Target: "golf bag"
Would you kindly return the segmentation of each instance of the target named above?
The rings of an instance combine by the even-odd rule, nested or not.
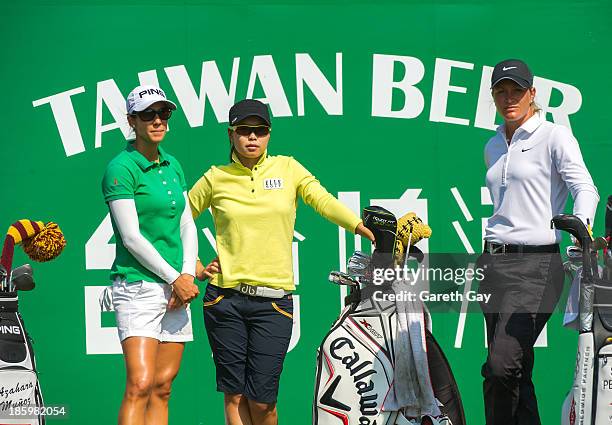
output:
[[[350,292],[346,299],[345,307],[318,349],[313,416],[313,425],[398,425],[421,424],[420,420],[406,418],[401,410],[389,411],[384,408],[394,382],[395,359],[398,325],[396,305],[394,301],[381,300],[374,292],[393,292],[390,285],[372,285],[371,278],[374,267],[392,267],[397,222],[391,213],[379,207],[368,207],[364,212],[364,224],[374,233],[376,240],[376,249],[369,264],[363,264],[359,280],[351,277],[351,261],[349,261],[349,273],[332,272],[330,280],[349,287]],[[424,335],[427,357],[434,395],[444,416],[438,423],[446,425],[465,425],[465,418],[458,388],[447,360],[438,344],[429,330],[425,330]],[[352,256],[366,257],[363,253],[356,253]]]
[[[38,407],[39,412],[43,407],[43,401],[38,379],[31,341],[24,326],[22,318],[18,310],[18,300],[17,292],[0,292],[0,424],[39,425],[45,425],[45,419],[43,415],[29,416],[14,416],[15,408],[20,407]]]
[[[32,267],[28,264],[12,269],[15,245],[21,245],[27,256],[34,261],[41,262],[50,261],[59,256],[66,244],[63,234],[56,223],[22,219],[12,224],[8,229],[0,256],[0,425],[16,424],[21,425],[45,425],[43,401],[37,374],[31,340],[27,333],[18,309],[18,291],[31,291],[35,286]]]
[[[573,385],[562,407],[561,425],[597,425],[612,424],[612,282],[601,278],[596,256],[597,248],[593,242],[587,228],[575,215],[561,215],[553,218],[553,224],[557,229],[567,231],[573,235],[582,243],[582,267],[579,288],[578,314],[579,318],[579,336]],[[609,265],[607,260],[603,275]]]

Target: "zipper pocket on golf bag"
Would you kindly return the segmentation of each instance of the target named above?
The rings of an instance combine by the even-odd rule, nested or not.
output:
[[[597,404],[594,423],[609,423],[610,419],[612,416],[612,344],[609,344],[602,347],[599,351],[597,358],[598,362],[596,366],[597,368]]]

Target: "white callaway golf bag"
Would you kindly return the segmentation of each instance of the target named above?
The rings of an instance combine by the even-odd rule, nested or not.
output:
[[[573,385],[563,405],[561,421],[562,425],[612,425],[612,282],[607,276],[610,262],[607,256],[603,280],[600,275],[595,252],[605,246],[604,238],[592,239],[587,228],[578,217],[571,215],[560,215],[553,218],[552,222],[557,229],[569,232],[581,242],[582,250],[581,260],[582,266],[579,279],[578,300],[578,327],[579,333],[575,372]]]
[[[422,319],[420,323],[418,345],[426,348],[423,373],[431,378],[432,392],[438,413],[435,417],[419,414],[411,415],[402,408],[397,409],[389,408],[390,398],[396,379],[402,379],[396,375],[396,351],[400,348],[398,334],[398,319],[396,302],[380,300],[373,292],[393,292],[390,285],[372,285],[371,276],[374,268],[390,266],[393,261],[393,252],[396,240],[397,221],[393,214],[379,207],[369,207],[364,210],[364,224],[374,233],[376,240],[376,251],[370,256],[356,251],[348,262],[348,273],[334,272],[330,273],[330,281],[349,287],[349,294],[346,299],[346,306],[318,349],[315,394],[313,405],[313,425],[399,425],[422,424],[465,425],[465,420],[461,400],[456,383],[444,354],[426,326],[426,311],[421,311]]]
[[[0,401],[0,424],[39,425],[45,425],[45,416],[31,413],[40,413],[43,407],[43,401],[38,380],[32,346],[30,338],[26,331],[22,318],[18,310],[18,290],[30,290],[35,286],[32,277],[32,269],[28,264],[13,270],[9,277],[4,267],[0,266]],[[21,414],[25,410],[26,415]]]

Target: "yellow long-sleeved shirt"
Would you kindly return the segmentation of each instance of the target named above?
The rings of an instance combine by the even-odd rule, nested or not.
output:
[[[291,243],[293,236],[298,195],[319,214],[336,224],[352,232],[361,221],[358,217],[325,189],[314,176],[292,157],[282,156],[268,156],[264,154],[252,170],[244,167],[234,155],[230,164],[211,168],[198,180],[189,192],[189,199],[194,219],[211,206],[216,232],[216,242],[222,273],[210,281],[217,286],[228,288],[242,283],[279,289],[294,290]]]

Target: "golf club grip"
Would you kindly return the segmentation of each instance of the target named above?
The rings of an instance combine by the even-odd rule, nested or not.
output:
[[[328,279],[329,281],[340,285],[353,286],[358,286],[360,283],[354,280],[348,275],[344,273],[340,272],[335,272],[333,271],[329,273]]]

